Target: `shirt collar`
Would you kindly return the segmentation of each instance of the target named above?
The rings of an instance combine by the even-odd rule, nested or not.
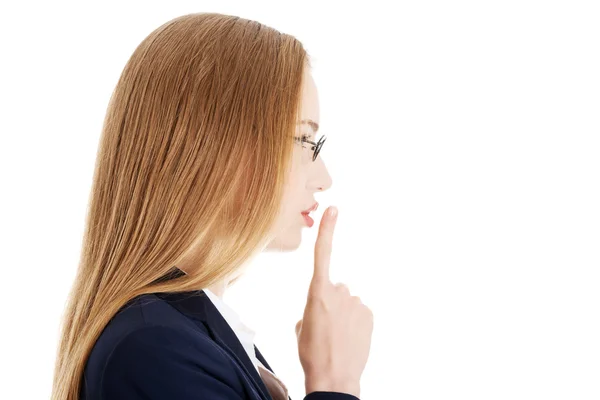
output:
[[[254,345],[255,332],[242,321],[238,313],[229,306],[218,296],[206,287],[203,291],[204,291],[234,332],[256,367],[258,362],[255,354]]]

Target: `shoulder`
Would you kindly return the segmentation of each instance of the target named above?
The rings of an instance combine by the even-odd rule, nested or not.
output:
[[[158,326],[171,327],[175,330],[186,328],[196,332],[198,337],[208,334],[203,324],[189,319],[157,296],[152,294],[135,297],[119,309],[103,330],[93,346],[87,365],[88,374],[96,375],[101,367],[105,364],[108,357],[118,344],[130,335],[143,336],[151,332],[156,332],[156,329],[146,329]]]
[[[239,392],[244,392],[237,380],[234,362],[209,338],[183,327],[175,328],[170,326],[148,325],[130,332],[122,337],[109,355],[101,375],[100,386],[104,398],[138,398],[159,399],[176,398],[180,399],[199,398],[237,398]]]
[[[203,323],[187,317],[156,295],[148,294],[133,299],[121,308],[106,326],[92,348],[84,370],[82,389],[91,399],[99,399],[107,397],[98,397],[102,391],[116,391],[113,398],[127,397],[119,394],[118,390],[125,390],[132,385],[162,384],[169,381],[174,382],[171,375],[180,374],[178,380],[194,379],[194,374],[201,372],[219,377],[226,381],[228,376],[235,372],[232,360],[209,336]],[[181,373],[181,369],[192,372],[191,376]]]
[[[164,373],[171,374],[179,364],[184,363],[203,369],[209,372],[220,373],[219,367],[230,369],[234,366],[224,351],[208,337],[200,334],[185,327],[177,327],[161,325],[145,325],[126,334],[115,344],[106,361],[103,373],[104,380],[108,376],[119,376],[126,372],[130,374],[153,374],[160,371]]]

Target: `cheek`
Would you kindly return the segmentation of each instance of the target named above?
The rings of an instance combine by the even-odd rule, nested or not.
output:
[[[286,220],[286,222],[290,222],[292,218],[296,219],[302,210],[303,205],[302,201],[304,196],[302,192],[299,187],[295,187],[290,190],[286,201],[284,204],[283,210],[284,210],[282,214]]]
[[[284,194],[282,207],[282,211],[280,215],[280,226],[284,227],[298,222],[300,218],[300,213],[306,204],[308,197],[306,193],[306,180],[305,169],[301,163],[302,152],[300,151],[295,152],[294,165],[290,174],[289,179],[284,190]]]
[[[289,187],[288,185],[282,208],[282,218],[284,219],[283,224],[288,225],[292,223],[297,222],[300,216],[300,213],[305,205],[306,201],[306,197],[305,189],[300,180],[295,180]]]

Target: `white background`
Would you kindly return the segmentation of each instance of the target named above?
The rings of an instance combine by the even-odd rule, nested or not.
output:
[[[49,397],[60,318],[79,257],[83,225],[101,126],[111,92],[132,50],[155,28],[178,15],[209,10],[256,20],[301,39],[312,57],[321,106],[321,131],[329,137],[321,154],[334,181],[331,189],[318,197],[317,225],[327,205],[337,205],[340,211],[332,258],[332,280],[345,282],[374,311],[375,323],[371,353],[362,380],[362,399],[600,399],[600,14],[597,1],[419,1],[400,2],[228,1],[148,2],[2,2],[0,83],[1,119],[0,133],[2,306],[0,399],[40,399]],[[243,279],[225,294],[225,299],[257,333],[256,343],[296,400],[303,398],[304,381],[297,354],[294,324],[301,317],[312,268],[312,254],[317,228],[305,229],[302,246],[296,253],[266,253],[257,258]]]

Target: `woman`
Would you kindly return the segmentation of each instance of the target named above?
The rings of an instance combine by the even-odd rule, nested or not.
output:
[[[314,206],[313,193],[327,189],[332,183],[319,154],[323,141],[315,138],[319,117],[318,101],[307,54],[299,40],[254,21],[215,13],[199,13],[178,17],[160,26],[139,44],[125,67],[110,100],[99,147],[80,264],[67,307],[55,370],[52,399],[267,399],[288,398],[287,391],[258,350],[240,333],[235,314],[220,301],[224,289],[235,281],[249,261],[263,249],[292,250],[300,245],[302,224],[313,225],[304,211]],[[306,400],[349,400],[359,398],[360,378],[368,357],[372,328],[372,312],[342,284],[333,285],[329,279],[329,260],[335,218],[325,214],[320,223],[313,277],[303,318],[296,326],[300,360],[305,374]]]

